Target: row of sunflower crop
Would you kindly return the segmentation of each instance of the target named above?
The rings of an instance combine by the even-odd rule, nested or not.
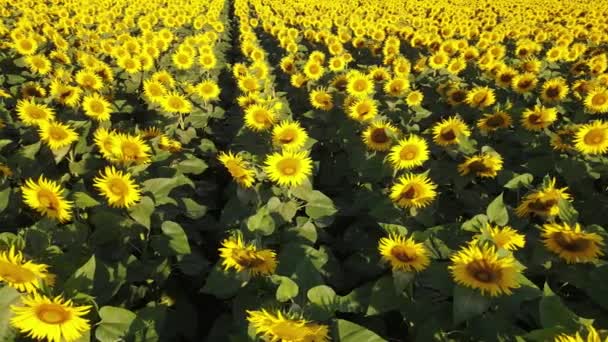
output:
[[[1,1],[0,92],[0,158],[2,178],[0,188],[0,280],[5,286],[0,289],[0,341],[10,341],[28,337],[35,340],[62,341],[86,340],[115,341],[120,339],[163,340],[197,336],[198,329],[190,298],[183,296],[182,276],[202,277],[208,263],[200,246],[202,220],[215,204],[211,200],[217,181],[206,172],[209,160],[216,161],[212,126],[225,116],[219,98],[229,43],[228,7],[224,1],[102,1],[76,2]]]
[[[235,0],[235,13],[239,19],[239,46],[246,62],[234,65],[233,72],[238,84],[244,124],[229,151],[219,157],[239,187],[226,193],[232,197],[223,213],[233,215],[232,199],[244,206],[242,216],[226,222],[237,228],[220,250],[224,269],[248,275],[230,292],[209,288],[208,292],[232,298],[235,331],[249,323],[250,332],[269,340],[349,340],[353,335],[368,340],[463,340],[569,340],[583,337],[600,341],[596,327],[607,326],[606,297],[597,281],[605,276],[605,219],[599,208],[606,206],[608,125],[602,118],[608,112],[606,24],[601,18],[607,4],[589,5],[581,1],[503,2],[375,2],[298,2]]]

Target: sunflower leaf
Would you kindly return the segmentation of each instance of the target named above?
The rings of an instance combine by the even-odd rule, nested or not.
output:
[[[453,314],[454,325],[457,325],[465,321],[480,315],[486,311],[489,307],[491,302],[489,298],[483,295],[477,290],[457,285],[454,287]]]
[[[501,226],[503,226],[507,224],[509,220],[508,212],[506,207],[503,201],[503,193],[502,193],[493,200],[487,208],[487,215],[490,220],[491,221]]]
[[[21,296],[19,292],[11,287],[5,286],[0,289],[0,341],[11,341],[15,336],[16,331],[10,328],[9,323],[12,313],[10,309],[10,305],[15,305],[20,300]]]
[[[131,311],[122,308],[109,306],[104,306],[99,311],[99,316],[101,317],[101,321],[95,332],[95,337],[101,342],[111,342],[123,340],[122,338],[126,335],[132,323],[136,319],[136,314]]]
[[[361,341],[372,342],[385,342],[386,340],[382,338],[373,332],[359,325],[346,320],[338,319],[334,326],[334,336],[336,337],[335,342],[357,342]]]
[[[548,284],[545,283],[543,291],[543,297],[542,297],[539,305],[541,325],[545,328],[550,328],[560,326],[572,331],[576,330],[578,326],[577,322],[578,318],[568,307],[566,307],[559,297],[551,289]]]

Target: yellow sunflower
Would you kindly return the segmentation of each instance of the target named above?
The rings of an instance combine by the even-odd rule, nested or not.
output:
[[[38,48],[38,43],[34,38],[30,37],[24,37],[19,39],[15,40],[14,45],[13,45],[15,49],[19,54],[24,55],[33,55],[36,51]]]
[[[28,296],[22,297],[22,306],[11,305],[11,309],[13,316],[10,321],[10,324],[21,332],[37,340],[47,340],[50,342],[69,342],[77,340],[83,336],[90,328],[89,320],[82,318],[90,312],[91,306],[75,306],[71,300],[65,300],[59,296],[52,299],[43,295],[34,293]]]
[[[64,198],[63,193],[63,189],[55,182],[51,180],[47,180],[42,176],[37,181],[28,178],[21,187],[24,202],[31,208],[37,211],[41,214],[48,217],[57,219],[60,222],[65,222],[70,220],[72,215],[71,213],[72,203]]]
[[[307,152],[296,152],[284,151],[280,153],[273,153],[266,158],[264,170],[268,176],[270,180],[281,186],[297,186],[303,183],[306,178],[312,174],[312,160],[307,154]]]
[[[602,236],[595,233],[589,233],[584,231],[577,222],[573,227],[565,223],[560,224],[552,223],[543,225],[541,236],[544,244],[547,249],[556,254],[570,264],[575,263],[587,263],[597,261],[600,256],[604,255],[602,250],[604,243]]]
[[[604,88],[597,87],[590,90],[586,96],[584,102],[585,107],[592,113],[604,113],[608,112],[608,90]]]
[[[107,129],[99,127],[94,134],[94,141],[96,145],[99,149],[103,157],[108,160],[113,161],[117,159],[114,153],[115,149],[115,144],[117,140],[118,135],[113,131],[108,131]]]
[[[432,182],[427,176],[421,175],[417,175],[409,173],[400,177],[396,183],[390,188],[390,199],[400,207],[409,208],[420,208],[428,206],[435,198],[437,194],[436,191],[437,185]]]
[[[311,104],[314,108],[323,110],[328,111],[333,108],[333,101],[332,96],[325,88],[319,88],[311,91],[309,98]]]
[[[436,124],[433,128],[433,138],[435,142],[439,145],[443,146],[447,146],[453,144],[458,144],[461,137],[466,137],[470,136],[471,132],[466,123],[459,118],[455,116],[447,119],[442,120],[441,122]]]
[[[512,119],[510,115],[505,112],[500,111],[492,114],[484,114],[482,118],[477,121],[477,126],[482,132],[487,133],[493,132],[501,128],[506,128],[510,127],[512,123]]]
[[[481,229],[481,233],[473,237],[473,243],[477,243],[481,239],[485,238],[492,241],[496,247],[512,251],[516,250],[525,246],[525,236],[519,233],[515,230],[508,226],[500,227],[496,227],[489,224],[486,227]]]
[[[10,249],[7,251],[0,252],[0,282],[3,282],[21,292],[34,293],[38,292],[49,275],[48,270],[47,272],[48,265],[35,263],[31,261],[26,261],[23,255],[20,251],[15,251],[15,247],[13,244]]]
[[[40,139],[46,143],[52,150],[56,150],[69,145],[78,140],[78,134],[68,125],[52,121],[54,122],[42,122],[39,126],[39,133]]]
[[[25,62],[29,69],[33,72],[41,75],[45,75],[51,72],[52,68],[52,64],[50,60],[46,56],[42,55],[34,55],[25,57]]]
[[[226,153],[222,152],[218,155],[218,160],[224,165],[231,175],[236,182],[242,186],[247,188],[252,186],[255,181],[255,171],[249,167],[245,162],[241,156],[232,154],[231,152]]]
[[[596,120],[589,124],[580,126],[575,133],[574,143],[575,143],[574,147],[583,154],[602,154],[608,152],[608,123],[603,121]]]
[[[110,139],[112,146],[112,154],[113,158],[126,165],[133,163],[138,164],[145,164],[150,162],[150,147],[142,140],[140,136],[134,136],[126,134],[117,134]]]
[[[347,80],[347,86],[346,90],[349,95],[360,98],[365,98],[372,94],[374,90],[374,85],[371,79],[366,75],[359,72],[353,72],[348,73]]]
[[[274,145],[288,151],[296,151],[302,148],[306,143],[308,139],[308,133],[301,126],[299,122],[295,121],[283,121],[272,128],[272,141]]]
[[[383,120],[380,120],[373,122],[364,130],[362,134],[362,138],[364,143],[370,150],[377,151],[387,151],[391,146],[393,142],[393,137],[399,136],[399,131],[397,127],[396,127],[390,123]]]
[[[573,335],[561,334],[555,337],[554,342],[602,342],[602,340],[596,329],[592,325],[588,324],[590,325],[586,325],[587,333],[586,339],[583,339],[578,331]]]
[[[566,200],[570,199],[570,195],[566,192],[569,187],[559,188],[555,188],[556,181],[553,177],[548,183],[548,184],[541,189],[531,192],[524,197],[521,203],[516,209],[516,214],[520,217],[527,217],[533,215],[539,216],[545,218],[555,216],[559,214],[559,209],[558,205],[560,200]]]
[[[373,119],[377,115],[378,111],[378,106],[376,101],[370,98],[359,98],[354,101],[348,108],[348,114],[351,118],[360,122],[364,122]]]
[[[245,125],[249,128],[255,131],[263,131],[268,129],[272,126],[276,119],[276,115],[274,110],[268,108],[265,106],[256,104],[252,105],[245,110]]]
[[[103,82],[100,76],[98,76],[95,72],[88,70],[80,70],[76,75],[76,82],[82,87],[90,90],[97,91],[101,90],[103,87]]]
[[[163,83],[152,79],[144,80],[143,86],[144,92],[145,97],[153,103],[161,104],[163,100],[168,91]]]
[[[522,94],[530,92],[535,88],[538,82],[538,79],[536,75],[532,73],[526,73],[518,75],[513,77],[511,87],[518,93]]]
[[[104,172],[100,172],[100,176],[94,178],[94,185],[103,196],[107,198],[108,204],[112,207],[129,208],[136,204],[141,198],[139,188],[131,178],[131,174],[118,171],[112,165],[105,168]]]
[[[416,91],[410,91],[406,97],[406,104],[411,107],[421,106],[424,96],[422,92],[418,90],[414,90]]]
[[[245,243],[241,235],[237,235],[222,241],[222,246],[218,249],[222,260],[222,264],[225,270],[234,269],[238,272],[248,272],[252,275],[270,275],[274,273],[277,266],[276,253],[269,249],[259,249],[251,243]]]
[[[313,323],[301,318],[291,317],[284,314],[279,310],[274,313],[269,312],[264,309],[260,310],[247,310],[248,315],[247,319],[254,329],[257,335],[261,335],[265,341],[302,342],[330,342],[330,336],[329,327],[325,325]]]
[[[85,114],[86,115],[98,121],[106,121],[110,119],[111,109],[111,104],[105,99],[97,93],[93,93],[84,97],[82,102],[82,106]]]
[[[208,102],[215,101],[219,99],[220,92],[220,88],[216,81],[210,80],[205,80],[201,82],[195,86],[196,93],[203,101]]]
[[[55,113],[53,109],[45,105],[41,104],[37,104],[32,98],[28,100],[18,100],[16,108],[18,117],[22,120],[25,125],[30,126],[35,125],[39,125],[44,122],[48,121],[52,121],[55,117]]]
[[[495,103],[496,100],[495,95],[493,90],[487,87],[476,87],[467,92],[466,103],[470,106],[474,108],[484,108],[490,106]]]
[[[80,88],[66,85],[56,80],[52,80],[50,88],[50,93],[53,98],[60,103],[66,105],[70,107],[76,107],[80,103],[80,99],[82,91]]]
[[[189,101],[182,95],[176,92],[170,92],[165,95],[162,99],[160,103],[163,110],[169,113],[181,113],[183,114],[192,112],[192,103]]]
[[[525,129],[532,131],[539,131],[549,126],[557,120],[557,108],[547,108],[543,106],[539,105],[535,105],[534,109],[527,109],[523,112],[521,122]]]
[[[448,267],[456,283],[474,289],[480,290],[483,295],[487,293],[491,296],[498,296],[503,294],[512,295],[512,289],[521,287],[517,279],[525,267],[518,263],[512,255],[499,256],[494,246],[489,247],[485,246],[480,247],[475,244],[469,244],[451,257],[452,264]]]
[[[565,99],[567,95],[569,90],[568,86],[566,82],[563,78],[555,78],[546,81],[542,86],[541,95],[542,100],[546,102],[559,102]]]
[[[395,170],[411,169],[422,165],[425,161],[429,159],[429,152],[426,140],[416,135],[410,135],[410,136],[399,141],[396,146],[392,147],[388,157],[391,164]]]
[[[477,177],[486,178],[495,178],[500,170],[502,169],[503,163],[502,157],[495,153],[484,153],[468,157],[467,157],[465,161],[458,165],[458,170],[461,176],[472,174]]]
[[[406,91],[410,88],[410,84],[407,78],[397,77],[387,81],[384,85],[384,91],[387,95],[395,97],[404,96]]]
[[[403,236],[395,234],[390,234],[389,237],[384,237],[380,239],[378,248],[383,260],[389,263],[393,270],[399,270],[409,272],[419,272],[427,268],[430,263],[429,252],[424,244],[415,242],[411,237],[407,239]]]

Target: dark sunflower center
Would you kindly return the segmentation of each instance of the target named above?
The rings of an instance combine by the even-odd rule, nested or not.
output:
[[[572,252],[580,252],[585,251],[589,249],[593,241],[586,239],[569,236],[561,232],[553,233],[553,238],[556,243],[561,247],[566,250]]]
[[[474,278],[479,281],[483,283],[494,283],[501,279],[502,275],[501,270],[497,269],[490,264],[484,260],[475,260],[468,264],[466,268],[467,272]]]
[[[518,86],[522,89],[526,89],[532,85],[532,81],[527,79],[519,82]]]
[[[498,127],[502,126],[505,122],[504,118],[500,115],[494,115],[490,117],[489,117],[486,122],[488,126],[493,127]]]
[[[391,249],[391,255],[400,261],[406,263],[414,261],[416,259],[415,256],[413,256],[409,255],[408,251],[402,246],[396,246]]]
[[[451,141],[455,139],[456,138],[456,134],[453,129],[449,128],[448,130],[442,131],[440,135],[443,140],[447,141]]]
[[[414,186],[410,186],[407,190],[402,192],[400,196],[400,198],[410,200],[416,198],[417,194],[417,192]]]
[[[559,96],[559,88],[557,87],[549,87],[546,91],[546,93],[547,97],[551,98],[555,98]]]
[[[512,79],[513,79],[513,75],[511,74],[503,74],[502,76],[501,74],[500,80],[504,83],[511,83]]]
[[[371,136],[371,140],[376,143],[382,144],[387,142],[390,140],[384,128],[377,128],[372,131]]]
[[[453,101],[458,103],[464,101],[465,97],[466,99],[466,94],[462,91],[457,91],[453,93],[451,97]]]
[[[549,199],[551,200],[544,201],[540,200],[536,200],[528,204],[528,207],[533,210],[537,211],[546,212],[550,210],[553,206],[557,205],[557,201],[553,199]]]
[[[468,167],[469,170],[474,173],[478,173],[490,171],[490,168],[485,165],[482,161],[476,160],[469,164]]]
[[[542,116],[537,114],[531,114],[528,118],[530,122],[534,124],[538,124],[542,123]]]

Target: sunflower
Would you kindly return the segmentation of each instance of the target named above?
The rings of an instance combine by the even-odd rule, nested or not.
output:
[[[335,56],[329,59],[329,69],[334,72],[338,72],[343,70],[345,69],[347,64],[345,60],[342,56]]]
[[[351,118],[360,122],[368,121],[372,119],[377,115],[378,111],[378,106],[376,101],[371,98],[357,98],[348,108],[348,114]]]
[[[265,341],[302,342],[330,342],[330,336],[329,327],[325,325],[313,323],[302,318],[292,317],[284,314],[279,310],[274,313],[269,312],[264,309],[260,310],[247,310],[248,315],[247,320],[253,327],[257,335],[261,335]]]
[[[588,332],[586,339],[583,339],[578,331],[573,335],[561,334],[555,337],[554,342],[602,342],[601,338],[596,329],[592,325],[588,324],[586,328]]]
[[[466,69],[467,65],[467,61],[463,58],[454,58],[448,63],[447,68],[447,70],[450,74],[457,75],[461,72]]]
[[[536,75],[532,73],[526,73],[514,76],[512,82],[511,87],[518,93],[522,94],[530,92],[535,88],[538,82],[538,79]]]
[[[557,102],[564,100],[567,95],[569,90],[568,86],[566,82],[563,78],[555,78],[547,81],[543,84],[541,92],[541,97],[543,101],[552,103]]]
[[[428,62],[429,67],[433,69],[441,69],[445,67],[448,63],[449,59],[449,55],[445,54],[447,53],[440,51],[429,57]]]
[[[306,84],[308,80],[304,74],[302,73],[295,73],[291,75],[290,79],[290,83],[293,87],[298,88],[300,88]]]
[[[238,272],[246,271],[253,275],[270,275],[274,273],[277,265],[276,257],[276,253],[269,249],[259,249],[251,243],[245,243],[241,235],[237,235],[227,239],[223,240],[222,245],[219,249],[222,264],[225,270],[234,269]]]
[[[17,39],[14,43],[14,47],[17,52],[22,55],[26,55],[26,56],[35,54],[35,53],[38,48],[38,43],[34,38],[30,37],[22,37],[24,38]]]
[[[86,115],[98,121],[106,121],[110,119],[111,109],[111,104],[105,99],[97,93],[93,93],[84,97],[82,102],[82,106],[85,114]]]
[[[41,214],[48,217],[57,219],[61,223],[71,220],[71,213],[72,203],[64,198],[63,193],[63,189],[55,182],[51,180],[47,180],[42,176],[36,181],[30,179],[26,180],[24,185],[21,186],[21,190],[23,194],[23,200],[29,207],[37,211]]]
[[[248,188],[252,186],[255,180],[255,171],[248,166],[245,162],[241,156],[232,154],[231,152],[226,153],[222,152],[218,156],[218,160],[224,165],[231,175],[234,180],[240,185],[246,188]]]
[[[152,103],[160,104],[168,91],[163,83],[152,79],[147,79],[149,80],[145,80],[143,84],[144,94]]]
[[[141,61],[137,58],[128,54],[127,54],[117,59],[116,63],[118,66],[129,74],[134,74],[139,72],[142,68]]]
[[[507,88],[511,87],[512,81],[514,77],[518,74],[516,70],[510,67],[505,67],[507,68],[504,68],[498,72],[495,78],[496,82],[499,86],[503,88]]]
[[[526,109],[522,115],[521,122],[525,129],[532,131],[539,131],[551,125],[557,118],[557,108],[547,108],[541,105],[535,105],[534,109]]]
[[[301,126],[299,122],[295,121],[283,121],[272,128],[272,140],[274,145],[288,151],[296,151],[302,148],[308,140],[308,134]]]
[[[436,191],[437,185],[432,182],[427,176],[408,173],[408,174],[401,176],[395,184],[390,188],[390,199],[400,207],[409,208],[413,207],[420,208],[428,206],[435,198],[437,194]]]
[[[391,148],[388,158],[395,170],[411,169],[422,165],[425,161],[429,159],[429,152],[426,140],[416,135],[410,135],[410,136],[399,141],[397,145]]]
[[[191,68],[193,66],[194,62],[194,56],[188,53],[178,51],[172,55],[172,61],[174,66],[179,70],[187,70]]]
[[[409,272],[419,272],[427,268],[430,263],[429,252],[424,244],[415,242],[411,237],[407,239],[403,236],[395,234],[390,234],[389,237],[384,237],[379,240],[378,248],[383,260],[389,263],[393,270],[399,270]]]
[[[303,72],[307,79],[314,80],[314,81],[318,80],[322,77],[325,72],[325,69],[318,61],[314,60],[310,60],[304,65]]]
[[[86,89],[97,91],[103,89],[103,82],[100,76],[98,76],[95,72],[88,70],[80,70],[76,75],[76,82],[82,87]]]
[[[575,133],[574,143],[575,143],[574,147],[583,154],[602,154],[608,152],[608,123],[603,121],[595,120],[592,123],[580,126]]]
[[[138,164],[145,164],[150,162],[150,147],[137,135],[134,136],[126,134],[117,134],[109,140],[112,142],[112,156],[118,161],[126,165],[133,163]]]
[[[457,106],[461,104],[466,101],[467,95],[467,91],[462,89],[454,88],[449,89],[446,94],[448,103],[453,106]]]
[[[48,121],[52,121],[55,117],[55,113],[53,109],[43,104],[39,104],[35,103],[33,99],[27,100],[18,100],[16,108],[18,117],[22,120],[25,125],[30,126],[35,125],[39,125],[44,122]]]
[[[75,306],[71,300],[65,300],[59,296],[52,299],[43,295],[34,293],[21,298],[22,304],[18,306],[14,305],[10,306],[13,316],[10,321],[11,325],[16,328],[21,332],[37,340],[42,340],[46,339],[50,342],[69,342],[77,340],[83,336],[90,328],[89,321],[83,318],[90,310],[92,306]]]
[[[525,246],[525,236],[519,233],[515,230],[509,226],[501,227],[495,227],[489,224],[486,227],[481,229],[481,234],[476,235],[473,239],[473,243],[478,243],[476,242],[484,238],[489,240],[493,242],[496,247],[512,251],[516,250]]]
[[[208,102],[215,101],[219,99],[220,92],[220,88],[216,82],[212,80],[208,79],[201,82],[195,86],[196,93],[203,101]]]
[[[51,72],[52,68],[52,64],[50,60],[46,56],[42,55],[34,55],[25,57],[25,62],[29,69],[33,72],[41,75],[45,75]]]
[[[216,56],[212,53],[204,53],[199,56],[199,57],[198,61],[202,68],[206,70],[210,70],[214,68],[217,64],[217,60]]]
[[[174,87],[175,85],[175,80],[171,74],[167,71],[165,70],[161,70],[156,72],[151,76],[152,80],[153,80],[160,83],[166,87],[170,89]]]
[[[94,178],[94,187],[108,200],[108,204],[112,207],[125,208],[129,208],[136,204],[140,199],[140,189],[134,182],[129,173],[124,173],[115,169],[114,166],[109,166],[105,168],[104,172],[100,172],[100,176]]]
[[[410,91],[406,97],[406,104],[411,107],[421,106],[424,96],[422,92],[418,90],[414,90],[416,91]]]
[[[471,288],[480,290],[482,294],[488,293],[492,296],[498,296],[502,294],[512,295],[512,289],[521,287],[517,280],[524,268],[512,255],[499,256],[494,246],[484,246],[480,247],[475,244],[469,244],[451,257],[452,264],[448,267],[456,283]]]
[[[393,138],[399,134],[398,128],[390,123],[383,120],[380,120],[373,122],[364,130],[362,134],[362,138],[364,143],[370,150],[379,151],[385,151],[389,149],[393,142]]]
[[[584,103],[585,107],[592,113],[604,113],[608,112],[608,90],[605,88],[601,88],[597,87],[597,88],[590,90],[585,98]]]
[[[176,153],[181,151],[182,149],[182,144],[178,141],[167,136],[163,134],[163,135],[160,136],[158,143],[159,150],[160,149],[164,151],[168,151],[172,153]]]
[[[573,227],[565,223],[559,224],[553,223],[543,225],[541,236],[544,244],[547,249],[556,254],[570,264],[575,263],[587,263],[597,261],[600,256],[604,255],[602,248],[604,244],[603,237],[597,234],[585,232],[577,222]]]
[[[486,178],[495,178],[500,170],[502,169],[503,163],[502,157],[496,153],[484,153],[468,157],[467,157],[465,161],[458,165],[458,170],[461,176],[472,174],[477,177]]]
[[[273,124],[276,119],[276,115],[274,111],[262,105],[255,104],[249,107],[245,110],[245,125],[249,128],[255,131],[263,131],[269,129]]]
[[[477,126],[482,132],[487,133],[493,132],[501,128],[507,128],[511,126],[512,122],[512,118],[508,113],[499,111],[492,114],[484,114],[482,118],[477,121]]]
[[[58,122],[50,121],[52,122],[44,122],[39,125],[39,135],[41,140],[47,143],[47,144],[52,150],[56,150],[69,145],[78,140],[78,134],[68,125],[63,124]]]
[[[116,157],[114,153],[118,135],[113,131],[108,131],[107,129],[100,127],[95,131],[94,136],[94,141],[101,153],[104,158],[110,161],[115,161]]]
[[[49,275],[47,271],[48,265],[35,263],[31,261],[26,261],[23,255],[20,251],[15,251],[15,247],[13,244],[10,249],[11,250],[0,252],[0,282],[3,282],[21,292],[33,293],[38,292]]]
[[[266,158],[264,170],[270,179],[272,181],[281,186],[297,186],[303,183],[306,178],[312,174],[312,160],[307,154],[307,152],[296,152],[284,151],[280,153],[273,153]]]
[[[238,79],[238,86],[243,92],[247,93],[251,93],[259,91],[260,85],[259,81],[256,77],[252,76],[245,76]]]
[[[350,72],[347,77],[347,86],[346,90],[349,95],[360,98],[365,98],[372,94],[374,90],[373,83],[371,79],[366,75],[359,72]]]
[[[50,93],[53,98],[60,103],[66,105],[70,107],[75,107],[79,104],[82,91],[80,88],[72,86],[66,85],[56,80],[52,80],[50,87]]]
[[[332,95],[324,88],[318,88],[310,92],[309,100],[311,104],[314,108],[323,110],[328,111],[332,109],[333,107]]]
[[[396,97],[404,96],[406,91],[408,90],[410,86],[409,82],[407,78],[397,77],[387,81],[384,85],[384,91],[387,95],[391,96]]]
[[[552,217],[559,214],[559,207],[558,205],[560,200],[566,200],[570,199],[570,195],[566,192],[568,188],[567,187],[561,188],[555,188],[556,181],[553,177],[542,189],[534,191],[526,195],[520,205],[516,209],[516,214],[520,217],[527,217],[533,214],[542,217]]]
[[[470,136],[471,132],[465,122],[455,116],[447,119],[442,120],[441,122],[436,124],[433,128],[433,138],[435,142],[439,145],[443,146],[447,146],[453,144],[459,144],[461,137],[466,137]]]
[[[493,90],[487,87],[476,87],[467,92],[466,103],[470,106],[474,108],[484,108],[490,106],[495,103],[496,100],[495,95]]]
[[[163,97],[160,104],[164,111],[171,113],[181,113],[183,114],[192,112],[192,103],[183,96],[176,92],[170,92]]]

